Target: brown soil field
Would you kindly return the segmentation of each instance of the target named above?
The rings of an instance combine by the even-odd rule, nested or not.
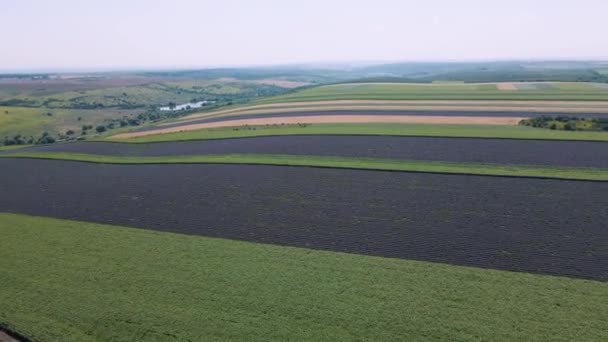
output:
[[[389,123],[438,124],[463,124],[494,125],[516,125],[525,117],[509,117],[457,116],[432,116],[398,115],[320,115],[316,116],[302,116],[280,117],[256,118],[192,124],[185,124],[180,126],[144,131],[119,134],[112,136],[112,138],[122,139],[131,138],[155,134],[171,133],[209,128],[242,126],[247,125],[256,126],[260,125],[281,124],[327,123]]]
[[[6,333],[0,330],[0,342],[19,342],[19,340],[15,338],[14,338]]]
[[[508,91],[517,91],[517,87],[512,83],[497,83],[496,85],[499,90]]]

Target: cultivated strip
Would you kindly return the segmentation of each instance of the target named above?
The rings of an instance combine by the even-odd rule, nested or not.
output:
[[[125,139],[145,136],[147,135],[171,133],[221,127],[233,127],[245,125],[264,125],[330,123],[370,123],[419,124],[448,124],[477,125],[516,125],[526,117],[494,117],[472,116],[421,116],[399,115],[313,115],[309,116],[273,117],[220,121],[192,124],[185,124],[167,128],[163,128],[119,134],[112,136],[112,138],[119,139]]]
[[[608,280],[608,232],[605,228],[608,216],[605,200],[608,182],[597,182],[473,176],[249,165],[170,164],[166,165],[114,165],[26,159],[0,159],[3,176],[0,180],[0,192],[12,195],[0,197],[0,211],[4,211],[115,224],[191,234],[362,254],[509,270]],[[82,239],[84,244],[95,240]]]
[[[606,340],[604,300],[608,293],[608,288],[600,282],[383,258],[164,233],[86,222],[0,213],[0,270],[1,319],[36,341],[55,341],[173,340],[180,341],[218,340],[277,341],[292,340],[313,341],[366,340],[470,340],[472,335],[481,340]]]
[[[585,167],[608,168],[608,142],[568,141],[497,139],[422,137],[323,135],[286,135],[186,141],[173,141],[144,144],[96,141],[46,145],[29,147],[18,152],[60,152],[105,155],[150,157],[200,155],[243,154],[262,154],[336,156],[355,158],[437,161],[465,163],[513,164],[576,167]]]
[[[141,143],[219,139],[270,136],[317,136],[321,135],[360,136],[432,137],[502,139],[517,139],[543,141],[541,140],[586,141],[608,141],[608,135],[604,132],[576,131],[568,131],[540,129],[525,126],[471,125],[436,125],[414,124],[382,124],[378,123],[364,124],[340,123],[342,124],[286,125],[275,125],[228,127],[151,135],[121,140],[110,137],[105,141],[133,143]]]
[[[344,110],[376,110],[429,111],[495,112],[534,112],[551,114],[551,112],[560,113],[608,113],[608,102],[558,101],[449,101],[437,100],[433,101],[417,100],[408,101],[390,100],[329,100],[325,101],[293,102],[264,104],[233,108],[194,114],[178,119],[178,121],[187,121],[201,118],[233,115],[238,114],[257,114],[279,112],[310,111],[314,110],[321,111]]]
[[[519,177],[531,178],[576,180],[608,181],[608,169],[590,168],[576,168],[518,165],[480,164],[455,163],[431,161],[397,160],[362,158],[352,158],[336,156],[279,155],[247,154],[207,155],[148,157],[99,155],[72,153],[50,152],[46,153],[33,152],[29,153],[18,153],[7,155],[0,155],[0,158],[14,158],[60,160],[107,164],[198,164],[237,164],[287,166],[366,170],[452,174]]]

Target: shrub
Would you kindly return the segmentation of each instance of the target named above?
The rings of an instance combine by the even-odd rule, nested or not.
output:
[[[44,132],[42,136],[36,141],[36,144],[51,144],[55,142],[55,138],[50,135],[49,134],[48,132]]]

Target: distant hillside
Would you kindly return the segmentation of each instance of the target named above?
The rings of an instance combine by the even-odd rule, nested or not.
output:
[[[363,78],[356,79],[355,82],[394,82],[427,83],[435,81],[489,82],[515,82],[538,81],[587,82],[593,82],[608,83],[608,75],[599,72],[603,64],[596,62],[550,62],[498,62],[476,63],[402,63],[378,65],[357,69],[356,72],[366,74]]]

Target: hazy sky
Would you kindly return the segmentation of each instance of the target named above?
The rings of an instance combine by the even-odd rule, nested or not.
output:
[[[377,0],[369,1],[347,0],[170,0],[0,0],[0,70],[20,69],[170,67],[277,64],[315,62],[349,61],[476,60],[485,59],[608,58],[608,0]]]

